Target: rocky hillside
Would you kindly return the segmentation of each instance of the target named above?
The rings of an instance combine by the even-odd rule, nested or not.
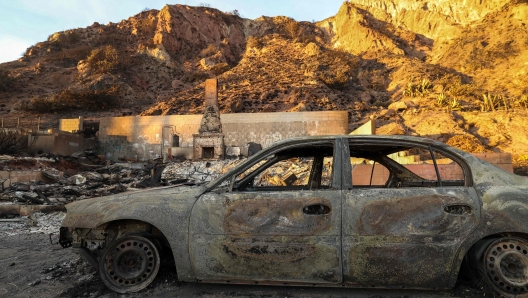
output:
[[[528,5],[526,1],[510,3],[493,12],[487,14],[484,18],[463,30],[460,35],[448,43],[440,44],[435,48],[430,62],[443,65],[470,76],[474,84],[483,89],[510,96],[520,96],[528,94],[528,39]]]
[[[511,0],[486,0],[446,1],[436,0],[432,1],[418,0],[413,1],[403,0],[351,0],[350,2],[366,11],[375,18],[379,20],[393,25],[397,27],[403,27],[415,33],[431,39],[435,41],[442,40],[451,40],[458,37],[463,29],[468,26],[483,19],[489,13],[497,11]]]
[[[54,106],[53,101],[63,101],[65,96],[60,96],[62,91],[66,90],[76,98],[79,93],[97,96],[94,92],[103,92],[117,86],[120,92],[109,92],[112,98],[104,101],[111,105],[100,105],[94,100],[94,110],[116,107],[140,106],[154,102],[159,95],[177,88],[172,82],[177,78],[189,85],[204,79],[208,74],[198,72],[196,62],[205,57],[205,65],[211,61],[222,63],[227,67],[237,64],[246,44],[243,19],[235,15],[229,15],[213,9],[197,8],[178,5],[165,7],[161,10],[149,10],[116,24],[112,23],[105,25],[95,23],[90,27],[54,33],[47,40],[29,48],[21,60],[3,65],[15,79],[14,90],[10,89],[3,95],[4,99],[21,98],[17,104],[22,105],[25,100],[31,100],[28,109],[34,108],[35,112],[61,112],[69,110],[90,108],[88,106],[76,106],[74,101],[70,106]],[[40,103],[45,100],[50,101],[48,110],[41,110]]]
[[[219,101],[222,113],[320,110],[349,110],[351,130],[371,118],[378,118],[379,133],[413,134],[435,138],[471,151],[510,151],[523,158],[528,139],[518,132],[525,126],[528,103],[528,58],[526,21],[528,17],[528,3],[524,0],[455,1],[441,0],[420,1],[397,0],[351,0],[344,3],[334,17],[317,22],[298,22],[286,17],[263,17],[253,20],[240,17],[237,12],[222,12],[213,8],[170,4],[159,10],[147,10],[118,23],[99,24],[52,34],[48,39],[29,48],[21,59],[0,65],[0,116],[10,120],[39,114],[44,120],[81,114],[90,117],[109,115],[148,115],[202,113],[204,79],[217,76],[220,83]]]

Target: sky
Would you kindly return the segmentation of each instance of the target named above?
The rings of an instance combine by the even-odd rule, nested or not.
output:
[[[319,21],[337,14],[343,0],[249,0],[186,0],[174,2],[167,2],[170,0],[0,0],[0,63],[19,59],[28,47],[46,39],[55,32],[76,28],[86,27],[96,22],[103,24],[110,22],[116,23],[140,12],[146,8],[155,9],[160,9],[166,4],[183,4],[195,6],[205,3],[222,11],[229,11],[238,10],[242,17],[253,19],[263,16],[275,16],[282,15],[291,17],[298,21]]]

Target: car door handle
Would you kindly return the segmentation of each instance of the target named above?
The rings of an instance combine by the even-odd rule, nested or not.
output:
[[[446,213],[460,215],[467,215],[472,213],[472,209],[470,206],[462,204],[456,204],[454,205],[449,205],[444,207],[444,210]]]
[[[323,215],[328,214],[331,212],[331,208],[329,206],[322,204],[313,204],[315,205],[310,205],[303,207],[303,213],[307,214],[308,215]]]

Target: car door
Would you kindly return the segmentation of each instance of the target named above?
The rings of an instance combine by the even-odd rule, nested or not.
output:
[[[469,169],[462,161],[425,145],[393,141],[385,143],[379,142],[364,143],[351,141],[351,149],[352,188],[346,192],[343,210],[343,244],[344,282],[353,285],[382,287],[445,288],[448,284],[458,252],[466,238],[478,225],[480,216],[480,205],[476,194],[471,184]]]
[[[342,279],[341,240],[341,218],[340,161],[335,158],[333,141],[320,143],[301,144],[276,152],[233,176],[226,193],[221,187],[207,192],[198,199],[192,211],[190,226],[190,251],[191,261],[197,279],[201,281],[213,281],[279,283],[308,283],[317,284],[340,283]]]

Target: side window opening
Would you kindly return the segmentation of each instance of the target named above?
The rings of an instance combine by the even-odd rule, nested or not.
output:
[[[354,187],[384,187],[388,181],[390,173],[388,169],[381,164],[369,159],[352,157],[351,159],[352,169],[352,181]]]
[[[264,164],[272,162],[272,160],[275,160],[275,156],[276,155],[272,154],[263,159],[262,159],[246,170],[236,176],[235,182],[237,182],[241,180],[249,175],[259,168],[263,166]]]
[[[463,186],[465,181],[462,167],[455,161],[443,155],[439,152],[430,150],[429,147],[416,147],[404,145],[381,145],[373,145],[351,146],[350,150],[351,154],[352,178],[352,183],[353,187],[393,188],[420,187]]]
[[[464,172],[461,166],[457,162],[441,153],[436,150],[433,150],[433,154],[435,158],[442,183],[443,186],[465,186],[465,179]]]
[[[260,191],[271,190],[273,191],[309,189],[321,189],[330,188],[332,184],[333,154],[333,146],[322,146],[318,145],[287,149],[276,153],[258,162],[250,168],[241,173],[236,175],[233,187],[233,191]]]
[[[295,157],[284,160],[278,162],[273,165],[256,176],[254,184],[255,187],[272,186],[307,186],[309,182],[310,174],[313,165],[314,159],[313,157],[305,157],[299,158]]]
[[[329,156],[330,157],[324,157],[323,162],[322,175],[321,182],[321,186],[330,188],[332,184],[333,164],[333,157]]]
[[[434,187],[438,186],[438,177],[435,166],[434,161],[431,156],[429,148],[424,148],[414,147],[386,155],[389,158],[402,167],[408,172],[398,173],[395,174],[395,182],[397,187]]]

